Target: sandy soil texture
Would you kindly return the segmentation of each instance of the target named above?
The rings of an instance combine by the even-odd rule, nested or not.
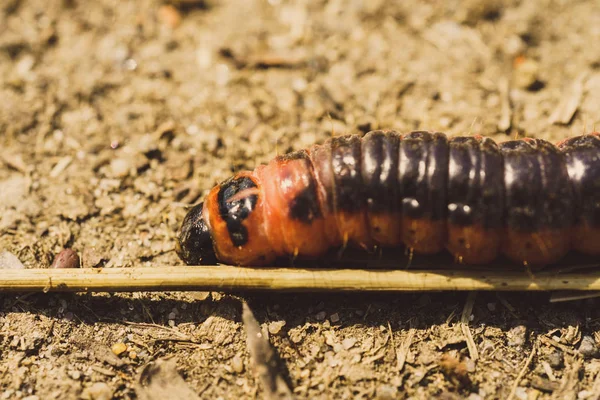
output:
[[[67,246],[78,252],[84,268],[182,264],[173,251],[175,234],[188,206],[200,200],[215,183],[244,168],[252,168],[279,153],[308,146],[334,134],[366,132],[375,128],[439,130],[451,134],[479,133],[502,141],[517,135],[559,140],[600,126],[600,3],[595,0],[418,1],[258,0],[157,1],[3,0],[0,4],[0,252],[11,252],[28,268],[49,267],[57,253]],[[306,295],[276,294],[245,296],[282,360],[285,377],[297,398],[349,398],[596,399],[600,396],[600,315],[596,299],[549,305],[548,295],[429,293],[397,295],[335,294]],[[135,399],[138,382],[148,376],[150,363],[170,356],[188,389],[205,399],[256,398],[264,393],[250,363],[238,297],[216,293],[136,293],[130,294],[0,295],[0,386],[3,399]]]

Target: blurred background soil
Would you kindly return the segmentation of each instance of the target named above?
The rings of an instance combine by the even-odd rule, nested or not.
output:
[[[476,133],[502,140],[526,135],[555,141],[600,127],[600,3],[595,0],[418,1],[220,0],[179,2],[96,0],[3,0],[0,4],[0,250],[14,254],[27,268],[48,267],[58,252],[69,246],[80,254],[83,268],[182,265],[174,252],[174,237],[188,205],[198,202],[214,184],[242,168],[252,168],[278,154],[312,145],[334,134],[363,133],[375,128],[440,130],[452,135]],[[280,295],[246,296],[282,360],[293,391],[300,398],[430,398],[596,399],[600,396],[599,313],[596,299],[549,305],[548,295],[482,293],[468,300],[466,293],[381,295],[360,294]],[[202,399],[259,398],[263,392],[250,366],[238,300],[219,293],[135,293],[131,294],[66,294],[2,295],[0,318],[0,385],[3,399],[133,398],[141,371],[149,362],[171,355],[185,381]]]

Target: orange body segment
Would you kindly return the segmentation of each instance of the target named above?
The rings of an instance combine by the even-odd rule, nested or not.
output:
[[[497,258],[499,253],[501,240],[501,231],[494,229],[485,229],[480,225],[474,225],[465,227],[452,224],[448,224],[448,242],[446,246],[449,252],[459,261],[468,264],[485,264],[490,262]]]
[[[412,219],[404,216],[401,224],[402,230],[402,236],[405,246],[418,254],[434,254],[438,253],[444,249],[446,241],[446,222],[442,220],[438,221],[434,221],[429,219]]]
[[[321,212],[316,190],[310,176],[310,165],[305,158],[299,159],[292,159],[278,158],[259,171],[264,188],[263,193],[265,200],[266,213],[269,217],[268,223],[266,224],[269,236],[273,238],[279,256],[288,255],[294,256],[300,254],[309,258],[319,257],[325,253],[332,244],[326,235],[325,226],[326,222]]]
[[[573,249],[582,253],[595,256],[600,256],[600,227],[593,227],[586,223],[582,223],[574,228],[573,232],[572,245]]]
[[[374,213],[368,212],[367,215],[368,218],[369,234],[374,242],[383,247],[396,247],[402,245],[401,215],[398,212],[394,213]]]
[[[514,262],[535,267],[542,267],[549,264],[555,263],[565,256],[570,249],[570,229],[562,230],[546,230],[538,232],[519,232],[511,230],[506,230],[504,236],[502,244],[502,253]]]

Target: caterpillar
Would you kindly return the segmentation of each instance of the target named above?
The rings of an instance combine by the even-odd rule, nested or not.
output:
[[[571,250],[600,257],[600,132],[567,139],[556,145],[544,140],[528,138],[497,143],[489,138],[470,136],[449,138],[443,133],[417,131],[402,135],[394,131],[376,130],[361,137],[356,135],[332,137],[320,145],[280,156],[252,171],[242,171],[213,188],[204,200],[189,211],[182,222],[175,249],[184,262],[195,265],[219,262],[247,266],[268,265],[280,257],[318,258],[331,249],[349,245],[369,250],[403,245],[417,254],[434,254],[447,250],[462,264],[487,264],[502,255],[515,262],[533,267],[540,267],[557,262]]]

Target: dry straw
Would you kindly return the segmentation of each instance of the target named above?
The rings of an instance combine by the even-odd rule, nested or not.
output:
[[[72,291],[105,292],[197,290],[216,291],[259,290],[294,291],[451,291],[462,290],[469,291],[492,290],[511,291],[600,290],[600,270],[596,269],[582,272],[568,272],[544,271],[533,274],[522,271],[509,271],[498,269],[485,271],[477,270],[405,270],[319,269],[230,267],[232,266],[170,267],[158,266],[145,268],[56,269],[3,270],[0,275],[0,291]]]

